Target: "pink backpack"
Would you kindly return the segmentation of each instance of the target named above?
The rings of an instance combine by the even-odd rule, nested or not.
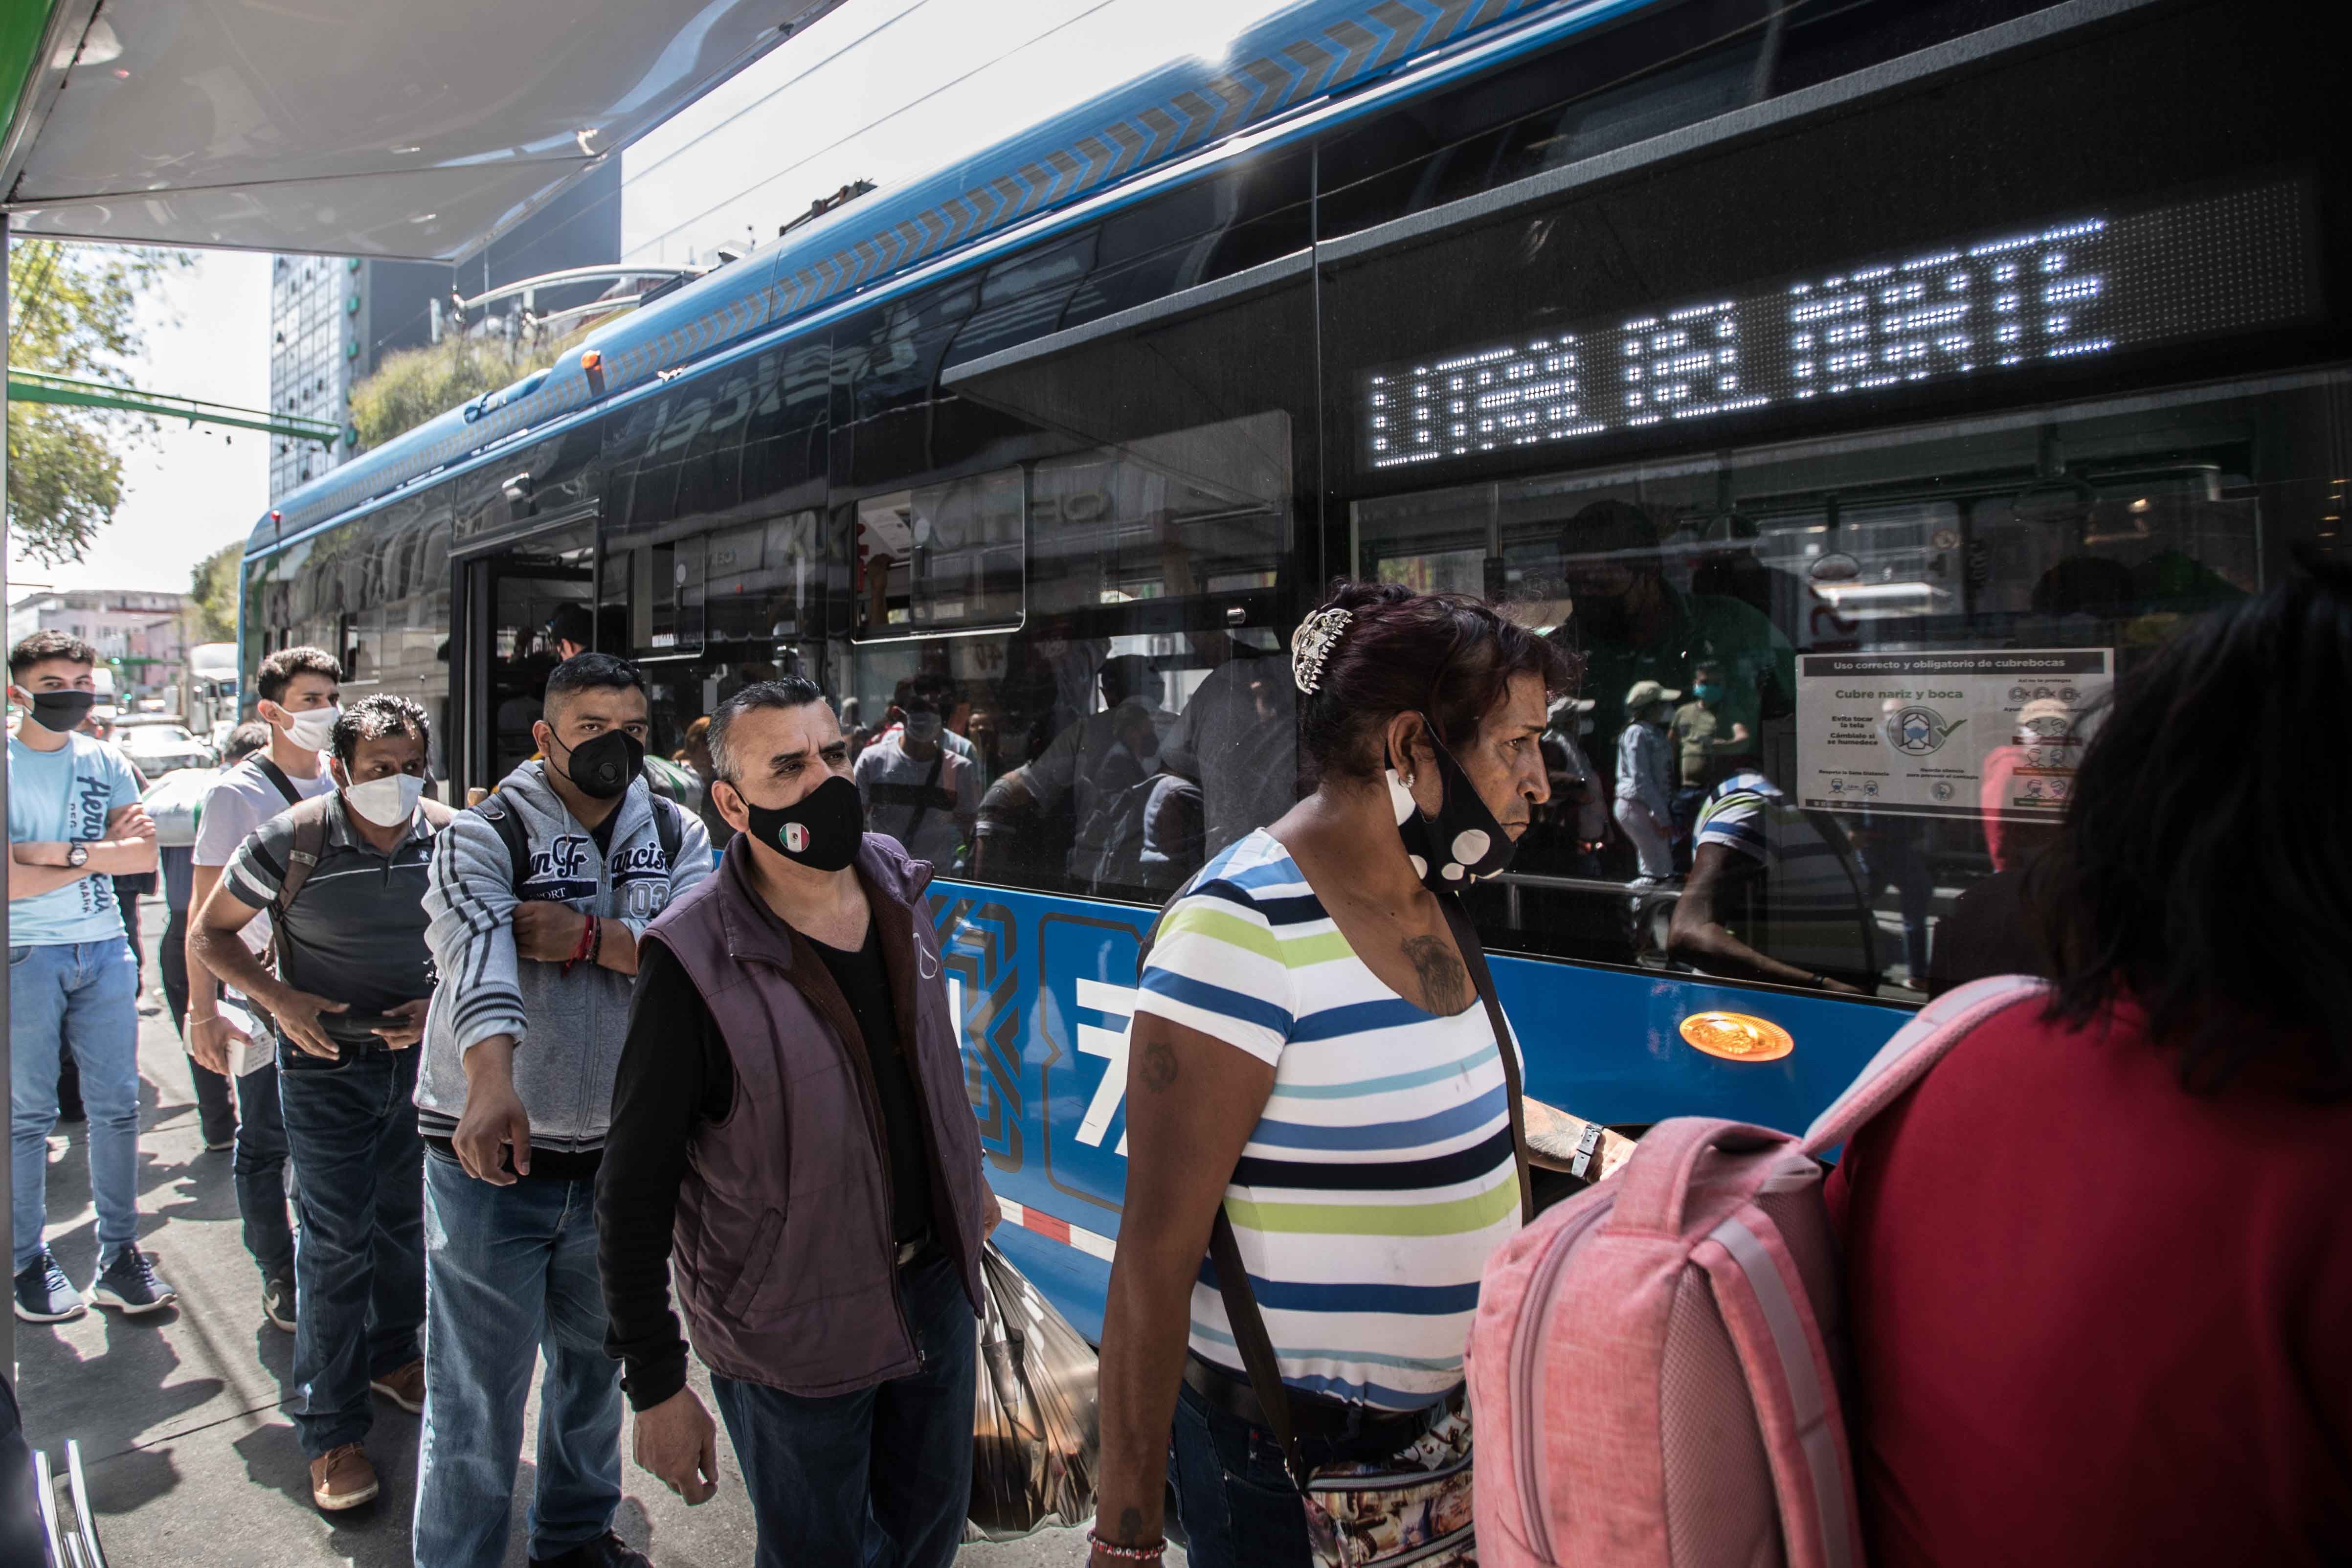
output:
[[[1467,1377],[1476,1432],[1475,1515],[1480,1560],[1488,1568],[1860,1568],[1863,1556],[1841,1401],[1843,1292],[1816,1155],[1842,1144],[1985,1020],[2045,992],[2041,981],[2011,975],[1975,982],[1932,1002],[1884,1047],[1803,1138],[1740,1123],[1691,1117],[1657,1123],[1615,1175],[1548,1212],[1489,1259],[1467,1350]]]

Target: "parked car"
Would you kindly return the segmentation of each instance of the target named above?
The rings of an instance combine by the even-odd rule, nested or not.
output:
[[[131,763],[151,778],[176,769],[214,766],[215,758],[211,747],[190,733],[185,727],[175,722],[119,722],[114,732],[115,741]]]

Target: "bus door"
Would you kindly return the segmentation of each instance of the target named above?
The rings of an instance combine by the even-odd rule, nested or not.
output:
[[[455,684],[462,695],[460,783],[473,788],[491,787],[536,750],[532,733],[547,677],[558,662],[552,623],[572,605],[580,607],[571,619],[593,616],[597,590],[594,517],[558,521],[461,556],[455,563],[460,672]]]

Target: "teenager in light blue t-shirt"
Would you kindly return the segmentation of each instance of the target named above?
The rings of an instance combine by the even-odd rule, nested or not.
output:
[[[53,1322],[81,1315],[86,1304],[45,1247],[47,1140],[58,1119],[57,1087],[61,1052],[70,1049],[79,1065],[88,1121],[89,1177],[98,1221],[99,1260],[92,1293],[100,1304],[137,1314],[167,1305],[175,1296],[136,1246],[138,970],[118,910],[112,877],[152,871],[157,862],[155,834],[130,765],[111,747],[74,731],[95,702],[94,649],[79,637],[47,630],[21,639],[10,651],[10,698],[25,713],[8,745],[8,787],[14,1310],[21,1320]]]

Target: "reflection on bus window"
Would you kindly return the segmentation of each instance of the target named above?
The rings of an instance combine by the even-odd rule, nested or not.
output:
[[[863,636],[908,635],[1012,622],[1019,617],[1024,551],[1024,476],[1018,468],[866,499],[856,505],[857,627]]]
[[[2169,395],[2146,412],[2063,411],[1857,435],[1829,447],[1764,447],[1613,471],[1555,474],[1360,500],[1351,508],[1354,570],[1417,587],[1499,595],[1582,659],[1582,684],[1545,736],[1559,799],[1542,813],[1511,872],[1470,897],[1496,943],[1609,962],[1916,999],[1927,992],[1940,927],[1969,888],[2025,865],[2064,812],[2074,763],[2115,677],[2189,616],[2257,589],[2264,578],[2264,506],[2292,510],[2309,484],[2254,479],[2258,432],[2305,417],[2294,395],[2225,389]]]
[[[1221,847],[1285,811],[1296,797],[1295,694],[1276,616],[1290,536],[1288,419],[1265,414],[1045,458],[928,500],[922,489],[867,498],[855,508],[863,572],[855,671],[845,700],[856,716],[860,776],[887,786],[868,797],[877,830],[917,837],[935,865],[998,882],[1142,899],[1162,897]],[[1007,515],[1025,494],[1027,524],[987,533],[1003,565],[1001,592],[980,567],[975,527],[938,545],[937,560],[963,549],[963,563],[934,570],[917,529],[925,517]],[[940,755],[968,755],[979,794],[964,833],[957,833],[965,769]],[[982,595],[998,628],[923,637],[983,617]],[[943,753],[928,746],[935,710]]]

